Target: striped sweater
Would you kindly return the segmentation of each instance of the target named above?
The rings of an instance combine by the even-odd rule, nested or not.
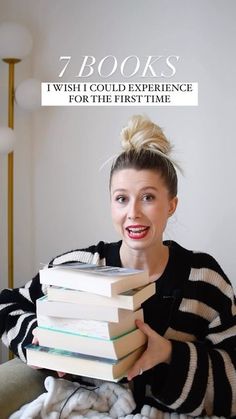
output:
[[[187,414],[194,417],[215,415],[227,418],[236,416],[236,313],[234,292],[228,279],[214,258],[207,254],[187,250],[171,240],[163,243],[169,247],[169,260],[164,272],[156,283],[156,293],[143,304],[145,321],[157,332],[172,341],[172,358],[169,365],[162,363],[147,371],[134,379],[134,393],[137,404],[137,411],[140,411],[143,404],[149,404],[164,412],[173,412]],[[32,331],[36,326],[36,300],[47,291],[42,288],[38,275],[22,288],[11,290],[3,290],[0,295],[0,334],[4,343],[25,362],[25,346],[32,341]],[[121,242],[113,243],[98,242],[98,244],[85,249],[68,252],[55,258],[52,262],[61,263],[68,261],[78,261],[102,265],[121,266],[119,253]]]

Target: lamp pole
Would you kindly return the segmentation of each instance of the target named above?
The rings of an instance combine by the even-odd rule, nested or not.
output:
[[[12,151],[8,155],[8,287],[13,289],[14,285],[14,155]],[[21,61],[20,59],[5,58],[2,60],[9,65],[8,93],[8,127],[12,129],[14,128],[14,74],[15,64]]]
[[[21,59],[28,55],[32,46],[32,38],[28,30],[23,26],[14,22],[4,22],[0,24],[0,56],[4,62],[8,64],[9,69],[8,88],[8,135],[12,141],[14,125],[14,101],[15,97],[14,86],[14,76],[15,64],[19,63]],[[8,226],[8,286],[11,290],[14,286],[14,153],[8,151],[8,193],[7,208],[8,218],[7,222]],[[13,358],[13,353],[9,350],[9,359]],[[7,150],[13,150],[10,146]]]

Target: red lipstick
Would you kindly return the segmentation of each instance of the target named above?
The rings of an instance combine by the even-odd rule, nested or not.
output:
[[[129,238],[137,240],[143,239],[147,234],[149,230],[149,228],[150,227],[141,225],[135,224],[137,225],[129,225],[126,229]]]

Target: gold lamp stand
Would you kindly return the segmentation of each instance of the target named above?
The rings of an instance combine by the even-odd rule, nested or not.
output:
[[[14,285],[14,155],[12,151],[8,155],[8,287],[13,289]],[[8,127],[14,130],[14,76],[15,64],[22,60],[19,59],[6,58],[2,60],[9,65],[8,93]]]
[[[14,77],[15,64],[19,63],[20,61],[30,53],[32,46],[32,38],[27,28],[15,22],[2,22],[0,25],[0,57],[9,67],[8,92],[8,129],[7,127],[8,132],[3,128],[2,132],[7,133],[7,140],[14,142],[14,135],[13,131],[14,127],[14,102],[15,98]],[[7,230],[8,242],[8,288],[14,288],[14,156],[11,145],[5,147],[5,136],[3,143],[2,152],[8,152],[8,188],[7,211],[8,220],[7,221],[8,226]],[[10,360],[13,356],[12,354],[10,350],[9,355]]]
[[[8,214],[8,287],[13,289],[14,285],[14,155],[13,151],[8,154],[8,206],[7,210]],[[8,88],[8,127],[14,130],[14,76],[15,64],[22,60],[19,59],[6,58],[2,60],[9,65]],[[13,359],[14,357],[13,353],[9,349],[9,359]]]

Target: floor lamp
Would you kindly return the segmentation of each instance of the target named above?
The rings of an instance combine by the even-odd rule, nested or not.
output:
[[[32,39],[28,30],[20,24],[8,22],[0,23],[0,57],[4,62],[8,64],[9,69],[8,84],[8,127],[4,127],[0,128],[0,152],[4,152],[8,154],[8,203],[7,208],[8,218],[7,222],[8,226],[7,232],[8,240],[8,288],[14,288],[14,155],[12,150],[14,142],[14,97],[15,95],[14,78],[15,65],[28,55],[32,47]]]

